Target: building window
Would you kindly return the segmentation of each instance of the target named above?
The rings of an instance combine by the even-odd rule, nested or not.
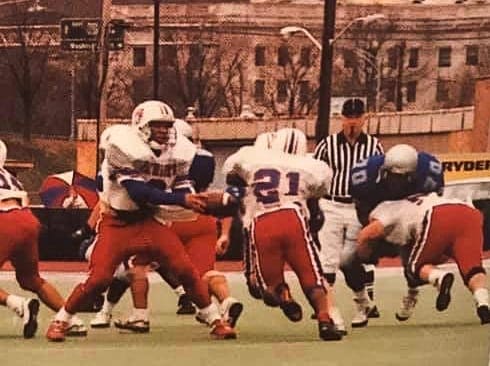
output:
[[[286,80],[279,80],[277,83],[277,101],[280,103],[282,103],[286,101],[288,97],[288,84]]]
[[[445,80],[439,80],[437,81],[436,100],[438,102],[444,102],[449,100],[449,81]]]
[[[255,83],[255,91],[254,93],[255,101],[259,103],[264,102],[265,98],[265,81],[263,80],[256,80]]]
[[[259,46],[258,44],[255,49],[255,65],[258,66],[264,66],[265,64],[265,52],[266,48],[263,46]]]
[[[396,86],[396,82],[392,80],[387,80],[389,81],[384,82],[385,87],[383,88],[386,92],[386,101],[389,102],[395,102]]]
[[[284,45],[282,46],[280,46],[278,50],[278,65],[281,66],[286,66],[289,62],[290,59],[288,47]]]
[[[477,66],[479,63],[479,47],[475,45],[471,45],[466,47],[466,65]]]
[[[309,81],[305,80],[299,82],[299,102],[302,103],[306,103],[310,100],[310,96],[311,92],[310,89],[310,85]]]
[[[311,65],[311,48],[309,47],[302,47],[301,50],[300,60],[301,66],[306,67],[310,67]]]
[[[416,102],[416,101],[417,81],[411,81],[406,84],[407,93],[406,98],[408,103],[412,103]]]
[[[177,47],[174,45],[165,45],[160,47],[160,57],[162,64],[167,66],[170,65],[175,65],[177,61],[178,58],[177,53]]]
[[[417,48],[410,48],[409,50],[409,54],[408,67],[410,68],[414,68],[418,67],[419,55],[419,49]]]
[[[144,47],[134,47],[133,50],[133,66],[136,67],[142,67],[146,66],[146,48]]]
[[[396,69],[398,66],[398,56],[399,54],[398,49],[397,47],[393,47],[388,50],[388,67],[392,69]]]
[[[353,51],[349,49],[344,49],[343,52],[344,68],[348,68],[353,69],[356,65],[356,57]]]
[[[441,47],[443,48],[439,48],[439,53],[438,66],[441,67],[450,67],[451,65],[451,47]]]

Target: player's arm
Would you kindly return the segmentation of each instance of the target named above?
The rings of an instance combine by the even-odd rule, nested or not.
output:
[[[230,231],[232,223],[232,217],[225,217],[220,220],[221,224],[221,232],[216,244],[216,253],[219,257],[220,256],[224,255],[227,251],[229,247],[230,241]]]
[[[366,226],[359,232],[357,239],[358,244],[357,247],[357,252],[361,258],[361,259],[365,259],[370,257],[372,249],[369,245],[370,242],[376,239],[382,238],[384,235],[384,227],[380,220],[374,219]]]

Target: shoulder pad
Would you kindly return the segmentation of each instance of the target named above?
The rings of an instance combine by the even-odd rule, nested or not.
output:
[[[151,158],[152,154],[150,147],[140,138],[137,132],[132,127],[128,126],[124,129],[118,129],[112,133],[107,143],[106,152],[106,158],[109,164],[116,167],[133,167],[134,163],[137,162],[145,161]]]

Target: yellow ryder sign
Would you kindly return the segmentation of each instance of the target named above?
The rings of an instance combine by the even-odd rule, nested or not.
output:
[[[442,163],[444,173],[444,177],[446,182],[465,179],[476,178],[486,178],[490,177],[490,153],[468,153],[464,154],[440,154],[436,156]]]

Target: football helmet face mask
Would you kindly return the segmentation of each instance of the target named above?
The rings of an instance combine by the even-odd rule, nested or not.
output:
[[[0,141],[0,168],[3,168],[6,160],[7,154],[7,148],[5,144],[1,139]]]
[[[138,131],[143,140],[149,144],[152,149],[162,150],[175,145],[176,141],[176,131],[173,126],[175,119],[172,109],[166,104],[159,101],[151,100],[140,104],[133,110],[131,123]]]
[[[272,150],[280,151],[284,152],[288,154],[301,155],[306,155],[307,149],[307,143],[305,134],[301,130],[294,128],[284,128],[277,131],[271,145]]]

